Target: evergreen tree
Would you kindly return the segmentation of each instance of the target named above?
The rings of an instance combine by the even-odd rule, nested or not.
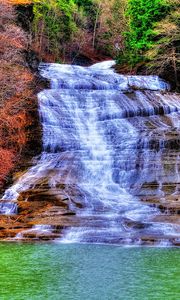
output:
[[[126,48],[126,55],[123,57],[119,57],[119,62],[124,61],[128,58],[128,61],[133,65],[140,61],[144,60],[144,51],[152,47],[153,43],[154,36],[154,32],[153,30],[156,22],[160,21],[169,13],[170,7],[165,0],[129,0],[126,12],[126,16],[129,30],[125,32]]]

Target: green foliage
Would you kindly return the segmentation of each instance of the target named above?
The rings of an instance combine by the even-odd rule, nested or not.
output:
[[[73,0],[43,0],[44,1],[35,0],[33,9],[34,15],[34,22],[33,27],[36,40],[38,39],[40,47],[45,47],[52,53],[58,55],[60,49],[62,51],[62,45],[71,39],[71,35],[76,31],[76,25],[73,19],[73,15],[76,10],[76,7]]]
[[[70,51],[71,45],[72,47],[74,36],[77,44],[77,37],[78,33],[82,30],[86,31],[87,30],[91,32],[95,21],[97,6],[94,0],[44,0],[42,1],[38,0],[34,0],[33,3],[34,3],[33,10],[34,14],[33,31],[35,39],[36,44],[41,53],[43,51],[47,53],[51,53],[57,60],[61,57],[63,57],[66,52]]]
[[[140,66],[146,65],[146,71],[150,73],[162,74],[162,70],[168,69],[170,73],[174,72],[174,81],[178,82],[180,66],[180,4],[179,0],[41,0],[34,0],[34,17],[33,30],[35,43],[40,52],[46,54],[53,54],[53,57],[56,61],[71,60],[79,54],[83,54],[89,53],[93,56],[96,50],[101,54],[117,58],[117,63],[124,67],[124,71],[131,70],[135,71]]]
[[[83,8],[84,11],[88,14],[93,10],[94,10],[95,5],[93,1],[91,0],[74,0],[74,3],[78,5],[78,6]]]
[[[95,22],[98,9],[98,6],[96,0],[74,0],[74,3],[78,6],[78,10],[81,11],[82,14],[86,16],[87,19],[86,26],[89,30],[92,30],[93,27]]]
[[[180,76],[180,4],[178,0],[177,1],[173,0],[173,8],[170,14],[160,22],[157,23],[154,29],[154,33],[156,37],[156,41],[150,49],[146,53],[146,57],[149,59],[146,65],[149,72],[159,74],[166,77],[170,81],[173,88],[180,90],[180,84],[179,80]]]
[[[153,30],[156,23],[160,21],[169,13],[170,9],[170,5],[164,0],[128,0],[128,4],[126,12],[126,16],[128,25],[128,31],[124,33],[125,38],[126,42],[126,53],[124,56],[120,56],[117,60],[121,63],[127,60],[127,56],[130,64],[134,65],[140,61],[144,60],[144,51],[150,49],[154,43],[155,34]]]

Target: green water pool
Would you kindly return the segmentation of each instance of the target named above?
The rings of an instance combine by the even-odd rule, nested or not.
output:
[[[0,245],[0,299],[15,300],[34,300],[38,299],[67,300],[136,300],[162,300],[176,300],[180,299],[180,250],[175,248],[125,248],[112,246],[72,244],[67,245],[57,244],[16,244],[6,243]]]

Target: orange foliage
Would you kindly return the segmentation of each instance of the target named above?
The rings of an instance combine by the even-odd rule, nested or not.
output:
[[[12,168],[14,163],[13,164],[14,155],[12,151],[0,148],[0,184],[2,185],[4,182],[6,178],[6,176],[11,168]]]
[[[6,25],[5,30],[6,28],[6,31],[1,33],[1,41],[0,43],[1,47],[13,47],[19,49],[23,49],[27,47],[27,40],[25,36],[23,31],[15,25],[13,24],[8,24],[10,25]]]
[[[4,0],[4,2],[7,2],[13,5],[26,5],[32,3],[32,1],[30,0]]]
[[[2,29],[0,32],[0,63],[1,67],[0,78],[0,185],[1,185],[9,172],[13,167],[15,162],[19,156],[28,139],[28,132],[27,128],[31,125],[32,121],[28,113],[29,111],[33,109],[34,101],[32,88],[34,85],[34,78],[32,73],[26,66],[26,62],[24,57],[23,50],[28,50],[28,38],[22,29],[15,24],[15,13],[12,4],[26,4],[30,1],[8,1],[0,0],[0,28]]]

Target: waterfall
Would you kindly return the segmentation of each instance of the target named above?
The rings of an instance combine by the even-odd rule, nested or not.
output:
[[[62,185],[66,187],[67,196],[71,200],[73,188],[79,191],[79,208],[70,200],[70,209],[74,211],[81,223],[76,226],[71,226],[64,230],[61,242],[129,243],[134,242],[138,243],[144,235],[153,236],[179,236],[179,226],[154,220],[161,212],[153,205],[146,205],[140,200],[150,197],[165,197],[168,193],[166,189],[167,183],[173,185],[173,194],[178,194],[179,172],[179,157],[178,148],[180,139],[178,131],[180,126],[180,98],[177,94],[168,93],[169,85],[156,76],[128,76],[116,74],[112,68],[114,61],[109,61],[87,67],[53,64],[40,64],[40,74],[51,81],[51,88],[38,93],[39,109],[43,131],[43,152],[34,165],[11,187],[5,192],[0,209],[3,214],[17,213],[18,204],[17,199],[22,192],[44,186],[49,189],[60,193]]]

